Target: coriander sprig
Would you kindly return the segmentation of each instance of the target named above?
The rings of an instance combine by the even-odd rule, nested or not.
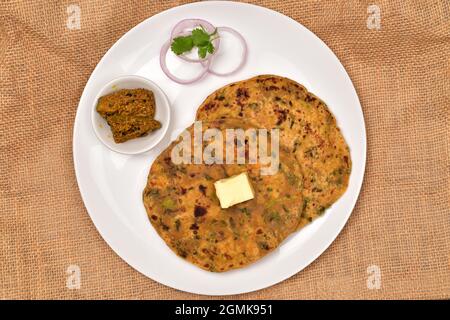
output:
[[[218,38],[217,29],[211,34],[207,33],[201,24],[200,26],[192,30],[191,35],[184,36],[180,36],[173,39],[171,46],[171,50],[177,55],[184,54],[182,53],[190,52],[194,47],[198,47],[198,56],[203,59],[206,57],[207,53],[212,54],[215,50],[213,43],[214,40]]]

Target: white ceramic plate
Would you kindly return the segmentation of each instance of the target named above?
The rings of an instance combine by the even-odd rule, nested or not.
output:
[[[331,50],[316,36],[297,22],[281,14],[261,7],[241,3],[212,1],[195,3],[174,8],[156,15],[137,25],[112,46],[99,63],[90,77],[80,100],[75,122],[73,142],[75,171],[84,203],[96,227],[104,239],[119,256],[141,273],[165,285],[188,292],[212,295],[237,294],[256,290],[273,285],[297,273],[317,258],[336,238],[352,212],[362,185],[366,158],[366,138],[364,120],[358,97],[346,71]],[[159,237],[148,220],[142,201],[142,193],[152,161],[182,130],[193,122],[196,109],[208,94],[227,83],[267,73],[289,77],[301,83],[324,100],[334,114],[350,147],[353,165],[348,190],[322,217],[290,237],[275,251],[259,261],[245,268],[224,273],[211,273],[200,269],[176,256]],[[111,151],[96,138],[91,125],[91,109],[98,92],[108,81],[125,74],[143,76],[156,82],[167,95],[172,107],[172,120],[165,138],[154,148],[145,154],[135,155],[124,155]],[[169,80],[160,69],[158,58],[161,45],[167,40],[172,26],[180,20],[186,18],[203,18],[218,26],[230,26],[241,32],[248,41],[249,53],[248,62],[242,70],[230,77],[222,78],[209,75],[193,85],[179,85]],[[227,46],[224,41],[222,48]]]

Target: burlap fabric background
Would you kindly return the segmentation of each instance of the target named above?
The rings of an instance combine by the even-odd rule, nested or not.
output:
[[[435,1],[344,1],[306,0],[302,1],[260,1],[261,5],[277,10],[297,20],[318,35],[336,54],[346,68],[357,89],[365,116],[368,138],[368,157],[364,185],[356,207],[346,227],[329,249],[305,270],[272,288],[231,298],[450,298],[449,100],[450,84],[450,4],[449,0]],[[116,40],[136,24],[158,12],[181,3],[177,1],[3,1],[0,5],[0,59],[1,63],[0,104],[0,298],[76,298],[149,298],[154,299],[205,298],[164,287],[133,270],[108,247],[94,227],[84,207],[77,186],[72,161],[72,129],[78,102],[87,80],[98,61]],[[75,2],[81,9],[81,30],[67,29],[67,5]],[[81,290],[70,290],[66,287],[67,267],[74,264],[81,268]],[[381,10],[381,30],[367,28],[368,4],[377,4]],[[381,270],[381,289],[367,289],[367,267],[377,265]]]

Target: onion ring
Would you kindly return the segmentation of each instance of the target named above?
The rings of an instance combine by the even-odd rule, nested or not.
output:
[[[166,75],[172,80],[180,84],[189,84],[197,81],[201,79],[208,71],[211,61],[212,60],[209,60],[205,61],[205,65],[201,64],[204,68],[202,72],[197,76],[191,79],[181,79],[172,74],[169,70],[166,63],[166,56],[170,47],[171,43],[171,40],[168,40],[162,47],[160,53],[160,64],[161,68]]]
[[[208,69],[209,73],[213,74],[217,76],[228,76],[233,74],[243,67],[247,59],[247,52],[248,50],[247,45],[245,40],[241,34],[235,30],[229,27],[217,27],[218,32],[224,31],[230,33],[235,36],[240,40],[243,50],[242,56],[242,60],[241,61],[237,67],[231,71],[222,73],[215,71],[211,69],[211,63],[209,63]],[[202,61],[202,65],[206,68],[206,63]],[[214,59],[210,59],[209,62],[212,60]]]

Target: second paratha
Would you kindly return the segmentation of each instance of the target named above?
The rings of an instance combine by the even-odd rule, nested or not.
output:
[[[252,122],[258,126],[270,129],[279,127],[280,133],[280,141],[295,157],[302,168],[303,176],[303,192],[305,203],[305,210],[300,226],[305,224],[319,216],[341,196],[347,188],[351,169],[351,161],[349,149],[332,113],[328,109],[326,104],[295,81],[283,77],[272,75],[263,75],[224,86],[208,96],[199,108],[196,116],[197,120],[210,120],[232,118],[237,118]]]

